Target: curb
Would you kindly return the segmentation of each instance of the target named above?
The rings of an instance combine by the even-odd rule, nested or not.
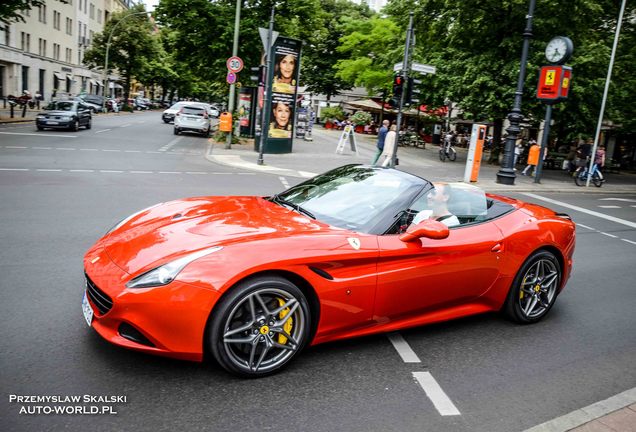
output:
[[[619,410],[636,403],[636,388],[632,388],[621,393],[604,400],[574,411],[565,415],[525,430],[524,432],[565,432]]]

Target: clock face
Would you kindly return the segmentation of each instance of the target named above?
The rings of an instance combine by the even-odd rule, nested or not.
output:
[[[548,61],[559,64],[563,62],[569,58],[571,51],[571,43],[567,38],[563,37],[555,37],[550,41],[546,47],[545,54]]]

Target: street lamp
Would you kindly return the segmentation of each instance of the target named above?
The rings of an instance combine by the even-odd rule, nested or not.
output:
[[[149,14],[152,12],[136,12],[125,16],[116,23],[111,30],[108,37],[106,45],[105,59],[105,63],[103,73],[103,84],[104,88],[102,96],[103,98],[102,108],[103,112],[106,112],[106,99],[105,94],[108,89],[108,81],[107,73],[108,69],[109,51],[113,34],[115,29],[125,20],[130,17],[145,14]]]
[[[508,115],[510,125],[506,130],[508,133],[504,151],[504,155],[501,169],[497,173],[497,183],[510,185],[514,185],[516,176],[514,172],[514,149],[516,140],[521,130],[520,124],[523,119],[521,111],[521,104],[526,73],[526,69],[529,46],[532,35],[532,21],[536,0],[530,0],[526,27],[523,34],[524,39],[523,44],[520,69],[514,103],[512,110]]]
[[[450,131],[451,112],[452,110],[452,102],[448,98],[444,100],[444,103],[447,107],[448,112],[446,129],[447,133]]]

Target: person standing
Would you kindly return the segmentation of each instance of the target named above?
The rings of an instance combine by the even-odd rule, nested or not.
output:
[[[533,174],[536,170],[536,166],[538,165],[540,150],[540,146],[535,142],[529,149],[527,164],[526,168],[522,171],[522,175],[528,175],[531,170]]]
[[[389,129],[388,128],[390,124],[389,120],[384,119],[382,125],[378,132],[377,143],[376,145],[377,149],[372,161],[370,165],[375,165],[383,152],[385,144],[386,137]]]
[[[522,139],[519,137],[516,141],[514,152],[514,165],[513,163],[514,170],[516,170],[516,166],[518,162],[519,157],[523,152],[524,148]]]

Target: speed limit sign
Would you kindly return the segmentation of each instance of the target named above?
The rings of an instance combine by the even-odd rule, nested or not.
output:
[[[243,68],[243,63],[242,59],[237,56],[233,56],[233,57],[228,58],[227,63],[226,61],[227,69],[231,72],[236,73],[240,72]]]

